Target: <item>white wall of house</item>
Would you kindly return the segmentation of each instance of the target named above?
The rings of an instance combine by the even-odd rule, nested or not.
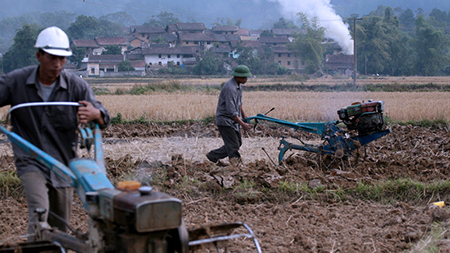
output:
[[[98,63],[89,63],[88,62],[86,71],[87,70],[89,75],[92,76],[99,76],[101,71],[106,72],[118,72],[118,64],[112,64],[114,63],[108,64],[101,64],[101,65]]]
[[[144,57],[145,61],[150,67],[167,66],[168,62],[173,61],[175,65],[182,65],[183,61],[183,56],[180,54],[159,54],[157,55],[145,55]]]

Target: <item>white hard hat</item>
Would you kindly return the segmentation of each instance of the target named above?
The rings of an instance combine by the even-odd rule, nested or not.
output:
[[[63,56],[71,56],[72,54],[69,43],[69,39],[66,33],[62,30],[56,26],[52,26],[45,29],[40,32],[37,38],[36,43],[34,47],[41,49],[46,52],[52,55]]]

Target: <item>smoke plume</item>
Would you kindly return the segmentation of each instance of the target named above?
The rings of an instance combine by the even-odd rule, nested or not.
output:
[[[310,19],[317,17],[319,25],[326,29],[325,36],[337,42],[342,48],[344,54],[353,55],[353,42],[347,24],[345,24],[340,16],[336,14],[330,3],[330,0],[270,0],[274,2],[278,2],[282,7],[282,11],[285,17],[295,21],[297,13],[303,13]]]

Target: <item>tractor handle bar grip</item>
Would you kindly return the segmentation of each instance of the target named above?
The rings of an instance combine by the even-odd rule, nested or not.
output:
[[[84,105],[77,102],[28,102],[30,103],[25,103],[19,104],[10,108],[7,114],[6,121],[7,123],[9,120],[9,116],[11,112],[17,109],[25,107],[42,106],[49,106],[53,105],[58,106],[78,106],[76,107],[84,106]]]

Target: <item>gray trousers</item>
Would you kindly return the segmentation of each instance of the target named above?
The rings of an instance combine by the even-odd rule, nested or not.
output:
[[[218,159],[222,159],[226,157],[231,158],[240,158],[241,156],[239,152],[239,149],[242,144],[242,142],[241,133],[230,126],[218,126],[218,129],[223,140],[224,144],[223,146],[217,149],[210,151],[209,154]]]
[[[31,235],[35,233],[35,229],[34,225],[38,220],[38,214],[34,212],[36,208],[45,208],[47,211],[44,216],[44,221],[47,221],[51,227],[55,227],[64,232],[67,232],[68,230],[64,223],[53,215],[49,215],[49,211],[57,215],[69,223],[70,219],[73,196],[73,188],[69,187],[57,188],[52,186],[41,173],[35,172],[29,172],[20,176],[20,179],[24,188],[26,198],[28,207],[28,234]]]

